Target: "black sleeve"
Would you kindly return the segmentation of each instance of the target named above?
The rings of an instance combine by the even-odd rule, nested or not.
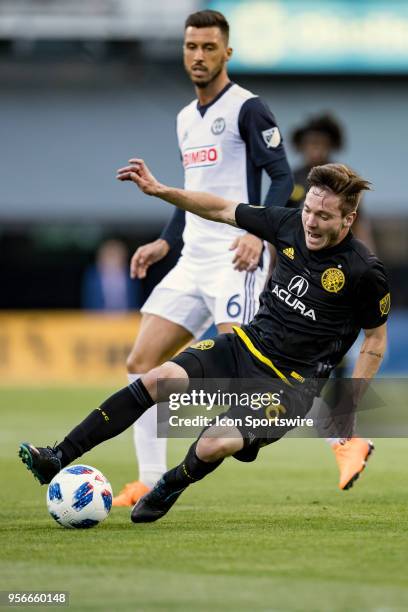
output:
[[[370,329],[378,327],[386,322],[390,308],[390,292],[386,273],[383,264],[376,259],[372,265],[361,276],[357,286],[355,295],[356,299],[357,318],[358,322],[362,329]]]
[[[246,144],[248,156],[255,167],[264,169],[272,181],[264,202],[266,206],[276,205],[284,207],[293,189],[293,178],[282,142],[282,138],[274,116],[266,105],[257,96],[246,101],[242,106],[238,120],[238,124],[241,137]]]
[[[236,209],[235,213],[235,217],[237,225],[258,237],[278,246],[279,240],[279,231],[283,224],[288,221],[293,220],[298,213],[294,210],[276,206],[270,207],[257,206],[245,204],[239,204]]]
[[[286,159],[286,154],[282,142],[282,138],[274,116],[269,109],[258,97],[254,97],[247,100],[242,106],[239,114],[238,123],[239,130],[241,137],[246,144],[250,158],[256,167],[263,167],[278,160]]]
[[[161,233],[160,238],[167,241],[170,247],[173,248],[182,238],[182,234],[184,229],[185,223],[185,213],[183,210],[176,208],[171,218]]]
[[[270,186],[264,200],[264,206],[270,206],[274,205],[281,206],[285,206],[293,190],[293,180],[291,170],[285,156],[284,158],[271,162],[267,165],[264,168],[271,180]]]

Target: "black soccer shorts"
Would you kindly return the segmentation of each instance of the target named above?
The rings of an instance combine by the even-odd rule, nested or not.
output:
[[[233,424],[240,432],[244,440],[244,448],[233,456],[237,459],[246,462],[255,461],[260,448],[277,441],[296,426],[276,425],[275,418],[304,418],[311,407],[316,393],[316,388],[311,389],[307,381],[304,386],[300,381],[291,381],[290,385],[280,379],[276,373],[253,355],[235,333],[219,335],[215,338],[201,341],[191,346],[171,360],[186,371],[194,388],[200,387],[200,379],[203,387],[207,387],[208,379],[229,379],[229,390],[239,393],[258,394],[270,393],[272,397],[275,393],[275,401],[258,407],[255,409],[245,405],[232,404],[227,411],[220,416],[230,420],[227,424]],[[209,429],[210,425],[201,432],[200,437]],[[287,372],[281,371],[287,379]],[[276,400],[278,394],[281,401]]]

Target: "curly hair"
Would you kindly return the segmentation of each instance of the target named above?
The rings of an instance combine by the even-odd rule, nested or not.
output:
[[[343,130],[339,122],[330,113],[325,113],[310,117],[303,125],[297,128],[292,132],[291,137],[292,144],[297,150],[301,149],[304,137],[311,132],[316,132],[324,134],[330,139],[331,147],[335,150],[341,150],[344,145],[344,137]]]

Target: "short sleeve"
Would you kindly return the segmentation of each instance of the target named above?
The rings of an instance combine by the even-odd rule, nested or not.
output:
[[[237,225],[252,234],[277,246],[279,241],[279,231],[283,224],[290,221],[294,221],[297,216],[297,211],[278,206],[270,207],[257,206],[245,204],[239,204],[235,212],[235,217]]]
[[[360,278],[356,291],[357,318],[360,326],[364,329],[370,329],[378,327],[385,323],[389,315],[391,301],[388,281],[385,269],[383,265],[379,260],[375,261]]]
[[[238,124],[241,137],[246,144],[249,155],[252,161],[256,167],[262,167],[272,162],[286,157],[285,151],[282,142],[282,138],[274,116],[266,105],[258,97],[254,97],[247,100],[242,106],[238,120]]]

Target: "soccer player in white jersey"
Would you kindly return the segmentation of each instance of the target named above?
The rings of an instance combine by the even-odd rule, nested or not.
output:
[[[264,170],[271,179],[271,185],[265,199],[264,205],[285,205],[294,187],[276,119],[258,96],[230,81],[227,72],[227,63],[233,51],[228,45],[229,27],[224,16],[216,11],[206,10],[188,16],[185,25],[184,66],[194,85],[197,98],[181,110],[177,117],[177,136],[185,173],[185,189],[210,192],[230,200],[245,202],[259,202],[261,197],[261,175]],[[232,332],[232,326],[250,322],[258,307],[258,297],[267,279],[269,264],[269,253],[262,240],[235,227],[223,226],[190,213],[183,213],[177,212],[160,239],[137,250],[131,261],[131,276],[143,278],[149,266],[164,257],[184,226],[183,236],[184,248],[177,264],[156,287],[142,308],[143,315],[140,329],[127,363],[130,383],[135,381],[139,376],[166,361],[194,338],[199,336],[214,322],[219,333]],[[157,412],[154,406],[135,424],[134,437],[139,467],[139,480],[128,484],[114,500],[116,506],[132,505],[151,488],[166,470],[166,439],[157,439],[156,430]]]

